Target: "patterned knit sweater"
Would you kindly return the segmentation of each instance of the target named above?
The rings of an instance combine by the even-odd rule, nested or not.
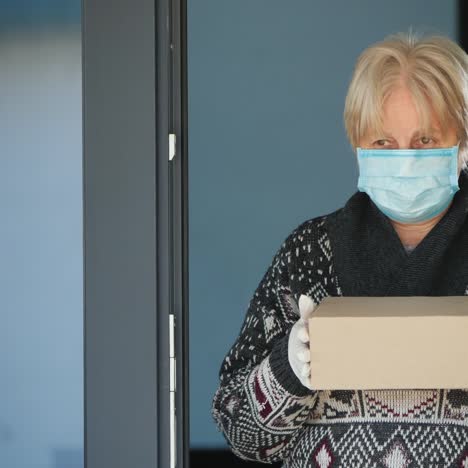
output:
[[[389,221],[364,192],[356,192],[342,209],[301,222],[284,240],[251,298],[239,336],[223,360],[219,374],[220,382],[213,399],[212,414],[233,452],[243,459],[271,463],[282,460],[284,468],[326,467],[406,467],[468,467],[468,389],[348,390],[310,390],[301,384],[290,367],[287,356],[289,332],[299,317],[298,300],[301,294],[307,294],[318,304],[327,296],[361,296],[468,295],[468,176],[462,172],[459,182],[460,187],[448,212],[414,249],[406,250]],[[468,363],[460,363],[460,372],[468,372]]]

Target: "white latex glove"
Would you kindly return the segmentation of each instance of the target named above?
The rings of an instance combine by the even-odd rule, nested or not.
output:
[[[288,360],[294,372],[303,385],[312,390],[310,379],[310,351],[309,344],[308,321],[312,313],[315,308],[315,304],[309,296],[301,295],[299,299],[299,306],[300,318],[292,327],[288,342]]]

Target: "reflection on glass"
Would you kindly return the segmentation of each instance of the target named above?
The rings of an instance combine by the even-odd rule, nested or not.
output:
[[[1,215],[0,244],[0,289],[1,295],[0,318],[0,466],[11,468],[83,468],[83,339],[82,223],[81,62],[80,1],[11,1],[0,1],[0,211]]]

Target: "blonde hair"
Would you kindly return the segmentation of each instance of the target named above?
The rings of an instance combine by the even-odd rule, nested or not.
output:
[[[413,97],[423,128],[428,129],[432,111],[437,115],[442,131],[454,124],[460,141],[459,154],[459,168],[468,169],[468,55],[453,41],[445,37],[435,35],[422,38],[411,32],[392,35],[364,50],[358,57],[345,101],[344,120],[346,131],[351,145],[356,148],[360,139],[369,131],[381,131],[383,102],[395,85],[402,81],[409,89]]]

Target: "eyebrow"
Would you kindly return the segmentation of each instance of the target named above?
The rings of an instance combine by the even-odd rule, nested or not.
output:
[[[441,130],[437,128],[432,128],[432,127],[428,129],[427,128],[427,132],[434,134],[441,135]],[[414,136],[412,137],[417,136],[423,133],[427,133],[422,129],[418,129],[413,135]]]

